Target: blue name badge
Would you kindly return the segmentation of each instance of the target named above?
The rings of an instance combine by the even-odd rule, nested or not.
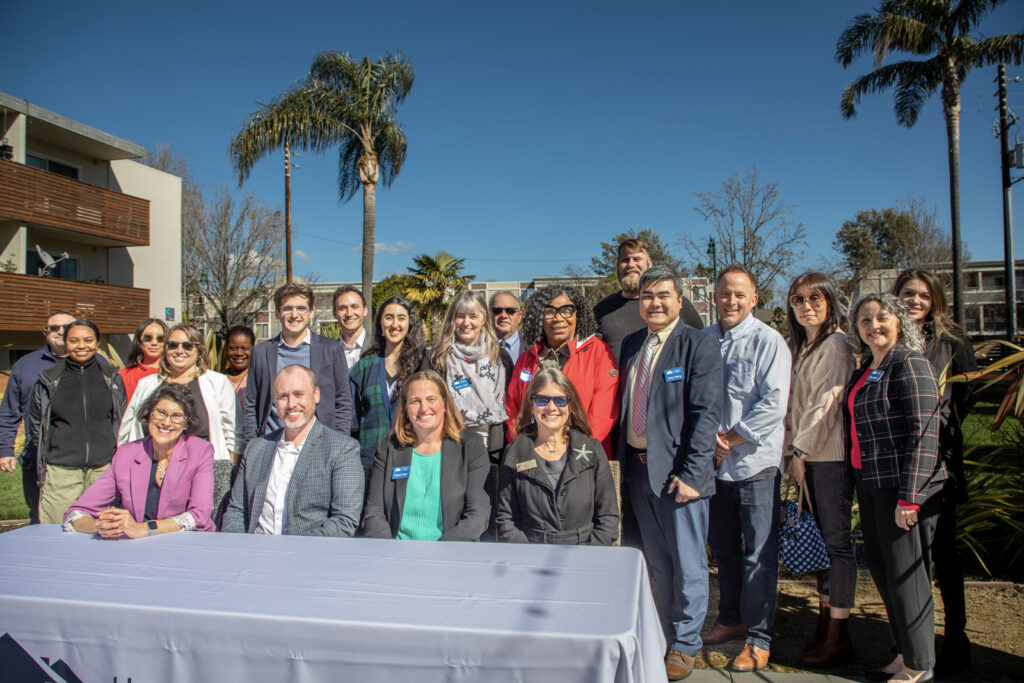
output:
[[[452,382],[451,384],[453,391],[457,392],[470,387],[470,381],[466,378],[461,378]]]
[[[410,474],[410,466],[403,466],[399,467],[393,467],[391,479],[393,480],[404,479],[408,478]]]
[[[874,369],[869,375],[867,379],[868,382],[877,382],[883,377],[884,371],[880,369]]]
[[[530,382],[533,372],[523,369],[520,373],[520,380],[524,382]]]
[[[665,381],[668,383],[681,381],[683,379],[684,375],[683,371],[681,367],[675,367],[664,370],[664,375]]]

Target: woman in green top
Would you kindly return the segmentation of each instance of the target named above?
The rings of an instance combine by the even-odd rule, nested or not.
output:
[[[441,376],[430,370],[415,373],[409,378],[400,394],[394,424],[387,438],[376,449],[368,496],[364,511],[363,532],[368,537],[422,540],[450,540],[477,541],[487,526],[491,506],[484,488],[489,462],[483,439],[477,434],[465,430],[463,420]]]

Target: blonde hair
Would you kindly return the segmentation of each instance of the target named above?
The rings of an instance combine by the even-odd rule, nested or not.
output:
[[[433,370],[427,370],[413,373],[403,385],[399,398],[396,415],[390,434],[400,446],[409,446],[415,444],[417,439],[415,431],[406,414],[408,392],[413,383],[421,380],[433,383],[441,395],[444,407],[443,432],[444,437],[461,444],[464,425],[462,416],[441,376]]]
[[[174,332],[181,331],[185,334],[187,340],[195,345],[197,356],[195,377],[202,376],[210,367],[208,352],[203,339],[197,329],[189,324],[181,323],[170,328],[165,339],[165,345],[164,352],[159,362],[159,377],[163,382],[171,376],[170,369],[166,361],[167,354],[169,350],[166,343]]]
[[[439,341],[432,352],[431,365],[442,374],[446,372],[450,354],[456,341],[455,334],[455,318],[458,313],[465,311],[475,311],[480,313],[482,317],[482,325],[480,334],[484,337],[486,348],[486,354],[492,363],[496,363],[499,355],[499,349],[496,332],[484,298],[479,292],[463,291],[455,296],[448,308]]]

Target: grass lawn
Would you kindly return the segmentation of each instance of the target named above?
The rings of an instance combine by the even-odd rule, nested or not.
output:
[[[22,476],[19,463],[18,469],[13,472],[0,472],[0,520],[23,519],[28,519],[29,512],[24,500],[22,485]],[[24,441],[23,434],[19,432],[15,444],[15,452],[20,454]]]
[[[994,433],[991,429],[999,405],[997,401],[987,400],[983,399],[978,401],[967,416],[963,425],[965,449],[971,447],[988,448],[1020,444],[1021,440],[1021,424],[1011,416],[1005,420]]]

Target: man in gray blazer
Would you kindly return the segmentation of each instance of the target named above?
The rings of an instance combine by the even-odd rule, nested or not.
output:
[[[619,452],[644,547],[644,553],[654,581],[656,605],[669,646],[665,672],[671,681],[688,677],[702,645],[700,634],[708,603],[708,568],[704,549],[709,525],[709,500],[716,490],[713,463],[723,392],[721,353],[712,339],[679,320],[683,303],[680,278],[668,267],[654,266],[641,275],[639,309],[647,327],[630,335],[623,341],[620,370],[621,414]]]
[[[250,441],[232,489],[229,506],[224,515],[221,530],[226,532],[323,536],[353,536],[358,526],[363,503],[364,475],[360,460],[358,441],[325,426],[315,418],[320,395],[314,373],[305,366],[292,364],[278,372],[273,383],[275,406],[284,426],[278,430]]]

